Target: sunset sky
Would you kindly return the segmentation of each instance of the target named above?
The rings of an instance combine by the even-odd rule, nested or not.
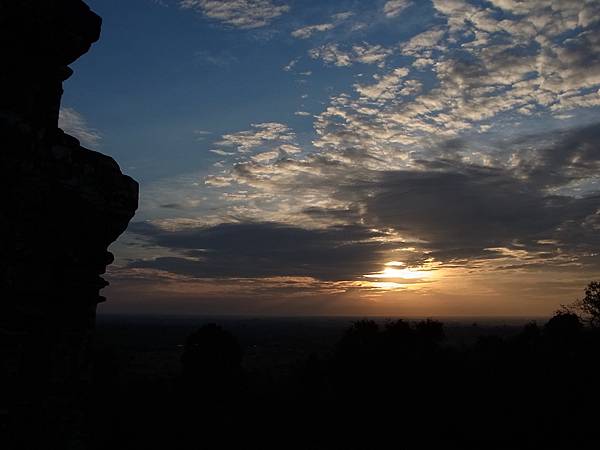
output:
[[[118,256],[107,277],[113,286],[103,292],[109,299],[101,312],[306,315],[545,315],[578,297],[587,282],[600,277],[600,0],[413,0],[87,0],[104,21],[102,40],[73,66],[76,74],[66,83],[60,124],[88,147],[110,155],[141,184],[141,206],[129,229],[111,249]]]

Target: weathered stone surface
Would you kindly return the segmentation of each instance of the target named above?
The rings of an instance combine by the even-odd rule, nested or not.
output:
[[[30,420],[28,427],[45,424],[46,439],[53,439],[64,448],[80,445],[79,410],[76,404],[80,392],[84,390],[90,338],[94,323],[97,303],[104,299],[98,293],[107,283],[100,276],[113,258],[106,248],[125,230],[137,207],[138,187],[136,182],[123,174],[112,158],[81,147],[78,141],[57,128],[63,81],[73,73],[67,66],[87,51],[100,35],[101,20],[81,0],[0,0],[0,151],[0,350],[0,432],[14,432],[5,443],[14,445],[26,437],[22,435],[24,420]]]

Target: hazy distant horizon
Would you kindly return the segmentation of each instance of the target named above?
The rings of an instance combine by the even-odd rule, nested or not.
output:
[[[454,324],[471,325],[475,323],[479,325],[505,325],[518,326],[532,322],[542,324],[551,318],[551,315],[545,316],[444,316],[431,315],[427,316],[397,316],[381,315],[377,316],[359,315],[352,315],[348,316],[340,315],[327,316],[323,315],[287,315],[222,314],[224,315],[196,314],[192,313],[186,314],[137,313],[133,312],[127,313],[112,313],[100,312],[97,317],[101,322],[105,321],[150,322],[173,323],[180,322],[190,322],[196,320],[202,322],[239,321],[269,321],[274,320],[289,321],[316,320],[345,321],[351,323],[357,320],[367,319],[384,322],[388,320],[394,320],[401,319],[413,322],[427,319],[438,320],[449,326]]]

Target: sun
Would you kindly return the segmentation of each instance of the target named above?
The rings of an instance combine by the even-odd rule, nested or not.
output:
[[[412,280],[426,279],[431,277],[434,271],[408,267],[402,267],[406,264],[396,261],[391,261],[385,264],[385,268],[379,272],[365,275],[366,278],[385,279]]]

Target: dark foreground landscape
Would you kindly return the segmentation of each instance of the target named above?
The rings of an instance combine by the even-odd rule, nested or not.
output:
[[[39,385],[34,390],[26,379],[16,380],[6,373],[3,386],[17,386],[2,401],[23,407],[13,423],[9,416],[2,415],[2,448],[183,449],[353,449],[404,448],[511,449],[529,448],[597,449],[597,418],[600,336],[600,283],[591,283],[585,301],[563,308],[550,318],[447,318],[425,319],[373,318],[281,318],[99,316],[87,370],[88,380],[69,386],[68,405]],[[60,417],[48,420],[48,411],[55,411]],[[23,403],[23,397],[37,406],[32,408]],[[81,444],[64,447],[64,442]]]
[[[101,317],[97,329],[92,397],[87,400],[91,441],[99,448],[178,448],[335,449],[418,448],[597,448],[597,416],[593,411],[598,402],[600,332],[575,311],[564,309],[549,319],[456,319],[424,320],[333,318],[165,318]]]

